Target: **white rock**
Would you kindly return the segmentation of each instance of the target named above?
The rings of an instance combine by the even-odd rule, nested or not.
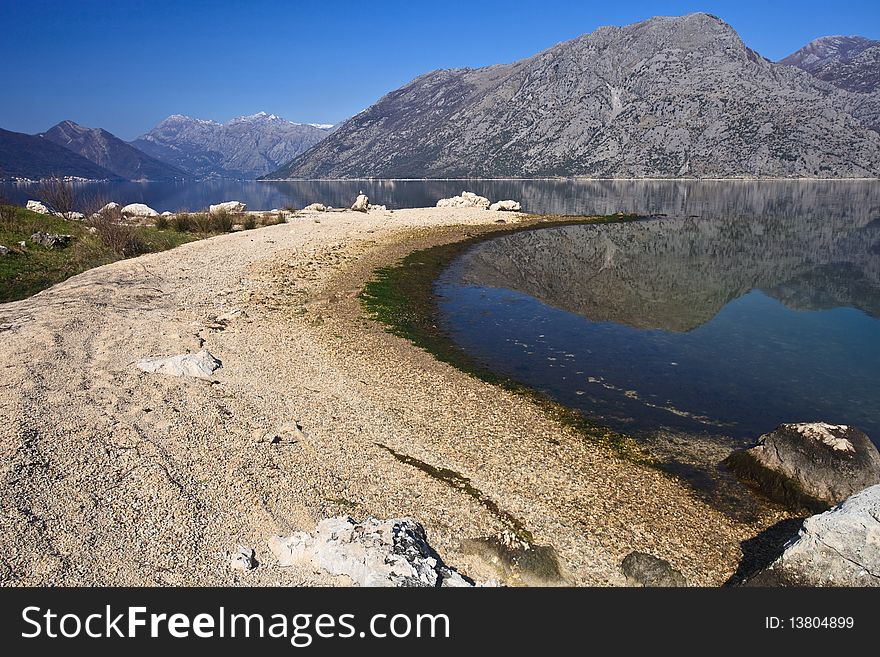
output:
[[[387,209],[385,205],[374,205],[370,204],[368,207],[369,210],[373,210],[386,211]]]
[[[246,204],[239,201],[230,201],[212,205],[209,206],[209,214],[216,214],[224,211],[231,214],[242,213],[246,211]]]
[[[366,212],[369,208],[369,200],[367,196],[363,194],[359,194],[357,198],[354,203],[351,207],[351,210]]]
[[[880,483],[855,494],[827,512],[809,517],[804,522],[798,536],[787,544],[782,555],[747,583],[760,586],[773,585],[819,587],[825,586],[880,587]]]
[[[26,209],[40,214],[51,214],[50,210],[41,202],[34,200],[29,200],[26,205]]]
[[[77,212],[69,212],[64,214],[63,215],[65,219],[71,220],[75,220],[80,221],[84,219],[84,214]]]
[[[313,533],[297,532],[287,537],[273,537],[269,542],[269,547],[281,566],[299,565],[323,570],[333,575],[346,575],[358,586],[434,587],[438,586],[473,586],[454,570],[445,565],[435,551],[428,545],[424,528],[411,518],[380,520],[369,516],[362,524],[347,517],[339,516],[320,521]]]
[[[323,212],[327,211],[327,207],[323,204],[319,203],[313,203],[302,209],[305,211],[312,211]]]
[[[522,205],[518,202],[513,200],[503,200],[491,204],[489,209],[493,211],[520,211]]]
[[[109,212],[120,209],[121,206],[117,203],[113,202],[109,202],[98,211],[98,214],[101,214]]]
[[[173,213],[169,211],[163,211],[160,216],[165,217],[169,217],[173,216]]]
[[[473,207],[483,209],[487,209],[491,206],[488,198],[480,196],[472,192],[467,191],[463,191],[461,195],[445,199],[441,199],[437,202],[436,207]]]
[[[144,217],[153,217],[158,216],[158,212],[146,205],[141,203],[133,203],[123,207],[121,211],[124,215]]]
[[[139,360],[136,364],[138,368],[146,372],[163,374],[173,376],[186,377],[204,379],[210,379],[214,371],[222,367],[221,361],[213,356],[209,351],[203,349],[198,352],[167,357],[147,358]]]
[[[10,252],[9,248],[5,247],[7,246],[0,245],[0,256],[7,256]]]

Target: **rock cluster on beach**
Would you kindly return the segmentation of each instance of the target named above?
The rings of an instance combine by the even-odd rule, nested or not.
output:
[[[281,566],[291,566],[305,563],[335,575],[346,575],[359,586],[430,587],[460,587],[473,585],[451,568],[447,566],[428,543],[424,527],[409,517],[381,520],[371,517],[359,524],[349,517],[338,516],[324,519],[318,523],[314,532],[298,532],[286,537],[276,536],[269,541],[269,547]]]

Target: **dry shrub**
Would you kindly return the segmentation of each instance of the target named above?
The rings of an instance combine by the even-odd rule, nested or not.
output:
[[[154,225],[156,229],[161,230],[166,230],[169,226],[169,218],[160,214],[158,217],[156,217]]]
[[[192,230],[192,221],[190,213],[186,212],[177,212],[171,219],[171,228],[177,232],[188,232]]]
[[[67,217],[75,211],[78,204],[77,195],[71,182],[64,180],[61,176],[55,175],[42,180],[36,190],[38,197],[43,204],[47,206],[49,210]]]
[[[232,214],[225,210],[220,210],[210,214],[210,232],[229,232],[234,224],[234,219]]]
[[[103,243],[115,253],[124,258],[140,255],[149,251],[149,247],[143,240],[137,227],[117,222],[100,215],[89,222],[96,230],[96,234]]]
[[[211,233],[213,230],[214,223],[211,215],[205,212],[191,214],[192,227],[191,230],[198,233],[205,234]]]
[[[250,230],[256,228],[256,218],[252,215],[247,215],[242,223],[244,230]]]

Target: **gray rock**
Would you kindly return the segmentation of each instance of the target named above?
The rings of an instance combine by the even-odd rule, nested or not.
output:
[[[7,256],[10,252],[10,251],[6,246],[0,245],[0,256]]]
[[[736,452],[725,460],[725,464],[742,479],[778,501],[818,510],[825,509],[870,486],[880,483],[880,454],[869,438],[861,431],[851,426],[817,423],[783,424],[772,432],[761,436],[754,447]]]
[[[746,586],[817,586],[880,587],[880,485],[875,485],[856,494],[827,512],[807,518],[797,537],[787,544],[783,553],[765,569],[747,581]]]
[[[147,358],[137,361],[136,366],[143,371],[150,373],[157,373],[172,376],[206,379],[211,379],[213,372],[222,367],[221,361],[212,355],[209,351],[203,349],[196,353],[183,354],[169,357]]]
[[[488,198],[480,196],[472,192],[467,191],[463,191],[460,195],[449,198],[441,199],[436,203],[436,207],[471,207],[483,209],[490,209],[490,202]]]
[[[351,210],[359,211],[363,212],[367,212],[369,208],[369,198],[365,195],[361,194],[357,196],[357,197],[354,203],[351,207]]]
[[[625,557],[621,565],[621,569],[629,586],[652,587],[685,587],[689,585],[681,572],[673,568],[668,561],[643,552],[634,551]]]
[[[230,568],[235,570],[246,571],[251,570],[257,567],[257,563],[255,559],[255,553],[253,549],[239,544],[230,559]]]
[[[446,565],[428,543],[424,528],[411,518],[401,518],[382,520],[370,517],[360,524],[347,517],[339,516],[321,520],[313,533],[297,532],[287,537],[275,536],[269,542],[269,548],[283,567],[297,565],[316,568],[334,575],[347,575],[357,586],[431,587],[444,586],[473,586],[454,570]]]
[[[73,239],[73,235],[61,234],[51,234],[43,231],[39,231],[31,235],[30,239],[33,243],[44,246],[49,249],[62,249],[69,245]]]

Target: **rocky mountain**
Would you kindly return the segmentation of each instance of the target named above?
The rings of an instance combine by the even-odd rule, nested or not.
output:
[[[633,177],[872,177],[880,175],[880,135],[871,127],[880,125],[880,102],[874,94],[857,94],[833,87],[794,67],[773,63],[746,47],[734,29],[713,15],[694,14],[682,17],[660,17],[624,27],[604,27],[519,62],[476,69],[439,70],[421,76],[342,124],[330,137],[266,178],[435,177],[540,177],[544,176]]]
[[[872,93],[880,90],[880,41],[871,40],[860,36],[830,36],[817,39],[779,62],[783,64],[797,67],[808,72],[817,78],[828,82],[839,88],[858,93]]]
[[[225,123],[196,119],[180,115],[172,115],[130,144],[155,158],[198,176],[210,176],[253,179],[275,169],[316,144],[330,134],[333,126],[292,123],[273,114],[261,113],[237,118]]]
[[[182,170],[162,162],[142,152],[102,128],[87,128],[68,120],[63,121],[39,136],[66,148],[104,168],[122,178],[129,180],[162,180],[181,179],[188,176]]]
[[[31,135],[0,129],[0,178],[8,177],[25,178],[35,180],[55,175],[68,176],[94,180],[119,179],[118,175],[50,140],[38,135]]]

